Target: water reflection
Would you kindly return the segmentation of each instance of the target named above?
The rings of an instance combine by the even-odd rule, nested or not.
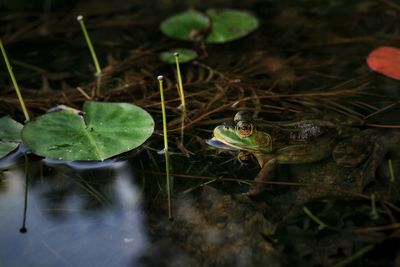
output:
[[[115,157],[115,158],[108,159],[102,162],[94,161],[66,161],[54,159],[46,158],[42,161],[47,165],[50,166],[54,166],[63,165],[68,166],[74,169],[75,170],[87,170],[100,169],[109,168],[113,169],[117,168],[126,163],[125,161],[120,161],[119,158]]]
[[[23,144],[20,144],[17,149],[12,152],[8,155],[7,156],[0,159],[0,171],[3,169],[7,168],[10,166],[14,165],[16,161],[24,155],[28,151],[27,147]]]
[[[0,266],[137,266],[138,259],[147,247],[148,243],[141,206],[141,196],[139,190],[133,182],[132,172],[126,162],[106,168],[93,170],[79,171],[73,171],[67,167],[63,166],[56,168],[45,169],[42,176],[40,162],[32,164],[31,179],[28,197],[27,222],[26,226],[28,231],[25,235],[19,232],[22,222],[23,216],[25,185],[25,175],[23,171],[23,166],[12,168],[3,172],[3,179],[0,183],[2,188],[0,192]]]

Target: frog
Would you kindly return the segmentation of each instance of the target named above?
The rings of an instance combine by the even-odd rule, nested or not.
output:
[[[219,148],[239,152],[240,158],[245,158],[252,154],[260,165],[260,170],[254,181],[253,187],[245,194],[251,196],[256,196],[263,192],[273,170],[280,164],[303,164],[317,162],[331,156],[337,165],[349,168],[358,166],[367,160],[374,151],[380,151],[379,156],[370,158],[370,161],[377,162],[382,156],[382,149],[377,145],[378,141],[372,138],[373,134],[370,130],[359,130],[347,125],[341,125],[337,123],[320,119],[307,119],[295,121],[264,121],[253,117],[247,112],[240,111],[235,115],[233,120],[224,123],[214,128],[213,133],[213,138],[208,141],[209,145]]]

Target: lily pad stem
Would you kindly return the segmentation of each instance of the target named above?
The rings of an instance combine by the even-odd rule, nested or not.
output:
[[[97,83],[96,88],[96,96],[102,95],[101,94],[100,90],[101,86],[101,75],[102,75],[100,66],[93,46],[90,38],[87,31],[86,27],[84,23],[83,16],[81,15],[80,14],[77,18],[78,22],[80,23],[83,34],[91,54],[96,71],[96,73],[95,74]]]
[[[20,103],[21,107],[25,117],[25,120],[28,121],[30,120],[29,114],[28,113],[23,99],[18,85],[10,64],[1,39],[0,40],[0,47],[5,63],[12,81],[13,85]]]
[[[162,114],[163,124],[164,149],[165,160],[166,176],[166,187],[168,203],[168,215],[169,221],[173,219],[172,215],[171,200],[171,187],[170,166],[169,161],[168,142],[167,129],[166,116],[165,105],[163,89],[163,76],[159,75],[157,78],[159,82],[160,95],[161,101]]]
[[[179,58],[179,54],[180,53],[176,52],[174,54],[176,65],[177,76],[178,82],[178,92],[180,97],[182,110],[181,125],[181,142],[183,145],[184,131],[184,122],[186,115],[186,105],[184,93],[183,88],[182,78],[181,76]]]

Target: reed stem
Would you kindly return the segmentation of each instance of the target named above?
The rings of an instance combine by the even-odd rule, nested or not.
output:
[[[29,115],[26,108],[24,101],[21,94],[20,89],[18,85],[7,56],[6,52],[2,43],[2,41],[0,38],[0,47],[4,60],[10,76],[15,90],[21,106],[23,113],[25,117],[26,122],[28,122],[30,119]]]
[[[183,145],[184,133],[184,126],[186,114],[186,103],[183,88],[182,78],[181,75],[179,59],[179,54],[180,53],[176,52],[174,54],[176,64],[176,68],[178,83],[178,92],[180,97],[181,103],[182,112],[181,121],[181,142]]]
[[[96,77],[96,96],[100,96],[101,94],[101,90],[100,92],[101,86],[101,74],[102,76],[100,65],[96,54],[90,38],[85,25],[84,22],[83,17],[84,16],[80,15],[77,18],[78,22],[80,23],[83,34],[91,54],[92,58],[96,71],[95,75]]]
[[[169,221],[173,219],[172,215],[171,200],[171,187],[170,166],[169,160],[168,143],[167,128],[166,115],[165,104],[163,88],[163,76],[159,75],[157,78],[159,82],[160,95],[161,101],[162,114],[163,124],[164,149],[165,160],[166,176],[166,187],[168,203],[168,215]]]

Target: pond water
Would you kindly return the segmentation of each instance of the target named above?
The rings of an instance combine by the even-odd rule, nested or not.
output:
[[[0,267],[19,266],[282,266],[400,266],[400,136],[399,81],[371,71],[366,64],[366,56],[378,46],[399,46],[400,5],[392,0],[332,1],[304,0],[299,1],[249,0],[240,3],[228,0],[200,1],[86,1],[36,1],[37,5],[22,1],[0,1],[0,32],[31,116],[37,117],[60,103],[79,110],[90,94],[96,86],[93,64],[75,17],[82,13],[104,72],[102,95],[96,100],[134,103],[148,111],[155,119],[155,133],[140,149],[102,162],[65,162],[17,152],[0,161]],[[261,195],[251,198],[243,194],[249,191],[260,169],[256,159],[218,143],[224,153],[207,145],[215,127],[231,120],[238,111],[247,111],[271,124],[283,121],[327,120],[340,130],[341,137],[334,140],[326,156],[319,156],[326,143],[312,139],[308,151],[291,164],[278,164]],[[158,28],[163,19],[188,9],[235,8],[249,11],[259,19],[259,28],[242,39],[222,44],[205,44],[174,40],[163,35]],[[183,140],[180,132],[181,112],[174,67],[160,61],[160,53],[176,48],[194,49],[200,56],[194,61],[181,66],[188,113]],[[157,75],[165,76],[165,92],[173,182],[172,203],[173,220],[169,220],[165,181],[162,127]],[[0,59],[0,117],[7,114],[21,123],[24,119],[4,66]],[[286,136],[301,136],[310,132],[297,129]],[[261,122],[254,129],[263,130]],[[312,132],[319,132],[320,122]]]
[[[2,266],[90,266],[94,263],[98,266],[138,266],[138,260],[147,248],[149,244],[148,234],[145,228],[145,221],[140,190],[135,183],[132,172],[126,162],[121,162],[110,168],[93,169],[89,172],[77,171],[72,172],[66,167],[59,166],[57,171],[41,176],[37,173],[30,173],[29,177],[27,197],[25,200],[26,179],[23,167],[12,166],[2,173],[2,178],[0,202],[0,211],[2,215],[0,243],[0,257]],[[40,167],[41,162],[30,162],[30,169],[42,168],[47,169],[46,165]],[[26,204],[26,214],[23,213]]]

